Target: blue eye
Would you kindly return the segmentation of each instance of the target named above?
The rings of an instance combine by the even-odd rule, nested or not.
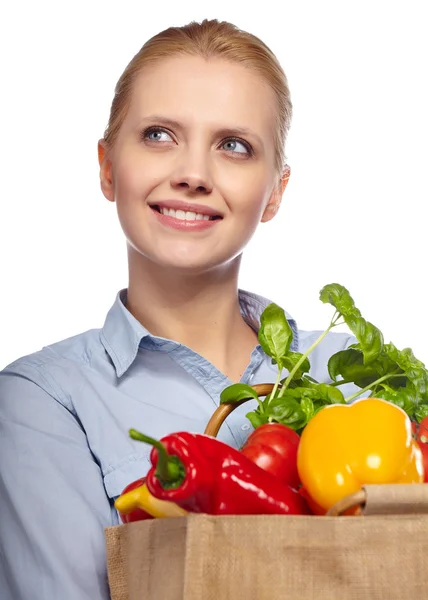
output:
[[[159,142],[172,141],[170,134],[166,130],[159,128],[153,128],[153,127],[146,130],[142,133],[142,138],[151,141],[155,142]]]
[[[225,140],[222,144],[222,148],[228,151],[239,154],[244,154],[251,155],[252,153],[251,147],[246,143],[238,139],[234,138],[229,138],[231,139]]]

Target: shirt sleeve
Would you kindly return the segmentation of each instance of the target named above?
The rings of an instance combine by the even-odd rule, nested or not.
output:
[[[88,446],[85,434],[76,417],[41,386],[28,377],[13,373],[1,372],[0,377],[0,592],[1,600],[106,600],[110,598],[107,576],[104,528],[113,524],[115,511],[111,506],[103,485],[102,473]]]

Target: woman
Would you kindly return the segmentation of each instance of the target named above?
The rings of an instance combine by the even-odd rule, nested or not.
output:
[[[131,426],[157,438],[176,430],[202,431],[218,403],[221,390],[232,382],[258,383],[275,381],[276,369],[257,343],[260,314],[269,301],[255,294],[237,290],[241,255],[260,222],[269,222],[276,214],[291,171],[285,163],[284,147],[292,110],[286,78],[276,58],[261,41],[225,22],[206,21],[166,30],[148,41],[127,67],[117,86],[108,126],[99,146],[100,178],[103,196],[115,203],[128,246],[129,286],[118,294],[101,330],[92,330],[47,347],[8,366],[0,375],[1,541],[0,587],[3,600],[104,600],[109,599],[103,529],[120,521],[112,503],[126,485],[147,473],[149,448],[130,439],[127,432]],[[326,357],[350,344],[349,335],[332,333],[312,356],[312,376],[327,381]],[[233,412],[218,437],[238,448],[249,434],[248,405]],[[291,317],[295,350],[305,351],[318,332],[300,332]]]

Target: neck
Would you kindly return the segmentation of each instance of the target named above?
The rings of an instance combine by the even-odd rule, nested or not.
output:
[[[127,300],[127,308],[140,323],[153,335],[176,341],[192,349],[212,362],[223,372],[227,371],[228,366],[237,362],[235,356],[239,348],[254,347],[257,343],[257,335],[244,321],[240,312],[238,293],[238,280],[240,257],[222,268],[201,274],[191,274],[179,273],[175,270],[167,271],[136,254],[130,248],[129,253],[129,280]]]

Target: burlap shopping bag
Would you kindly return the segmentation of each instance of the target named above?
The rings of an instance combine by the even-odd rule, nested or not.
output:
[[[426,577],[428,570],[428,485],[366,486],[354,501],[362,503],[362,516],[222,516],[190,515],[184,518],[157,519],[113,527],[106,530],[109,578],[112,600],[366,600],[426,600],[428,596]]]

